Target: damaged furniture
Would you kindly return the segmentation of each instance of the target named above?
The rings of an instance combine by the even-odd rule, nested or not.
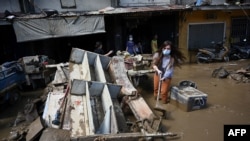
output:
[[[156,116],[135,88],[128,78],[123,58],[118,56],[109,57],[86,51],[78,48],[73,48],[71,52],[70,59],[68,65],[69,70],[68,77],[69,95],[65,95],[65,84],[58,85],[60,89],[53,88],[56,92],[50,92],[47,99],[43,118],[49,127],[53,126],[51,121],[55,118],[57,109],[59,108],[63,97],[66,97],[65,106],[62,111],[61,116],[62,116],[61,125],[55,127],[57,128],[69,131],[71,140],[92,140],[100,138],[119,140],[121,139],[138,140],[139,138],[171,136],[175,136],[177,134],[165,132],[163,133],[159,131],[161,123],[161,117]],[[126,117],[122,109],[123,106],[128,106],[131,110],[136,120],[133,124],[139,128],[139,132],[132,132],[130,126],[127,122]],[[53,96],[55,100],[51,100]],[[52,102],[55,105],[51,106]]]

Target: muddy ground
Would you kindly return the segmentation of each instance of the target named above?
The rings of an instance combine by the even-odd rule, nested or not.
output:
[[[228,78],[222,79],[211,77],[213,70],[222,66],[231,72],[245,67],[250,64],[250,60],[241,60],[239,61],[231,61],[227,63],[194,64],[185,64],[180,68],[176,68],[172,82],[172,86],[177,86],[180,81],[185,80],[189,80],[195,82],[198,88],[197,89],[207,94],[207,104],[206,108],[189,112],[186,112],[172,104],[164,104],[163,106],[167,109],[168,113],[167,119],[163,119],[163,130],[168,130],[166,131],[176,133],[181,136],[176,141],[215,141],[219,141],[223,140],[223,126],[226,124],[250,124],[250,83],[239,83],[236,81]],[[43,91],[41,89],[33,92],[23,92],[21,101],[14,106],[6,108],[5,110],[0,113],[0,139],[8,136],[14,121],[17,115],[17,112],[23,109],[24,103],[30,98],[34,98],[42,95]],[[153,98],[153,88],[152,79],[153,75],[150,73],[148,79],[142,81],[137,88],[151,108],[153,109],[156,101]],[[154,112],[158,115],[160,113]]]
[[[232,61],[228,63],[197,64],[191,64],[183,65],[181,69],[177,68],[176,67],[174,77],[172,83],[173,86],[177,86],[181,80],[190,80],[196,83],[197,89],[207,94],[207,104],[206,108],[189,112],[186,112],[176,106],[172,104],[162,104],[167,110],[169,115],[166,120],[163,120],[163,123],[166,127],[167,131],[177,133],[182,136],[176,141],[222,141],[224,137],[223,130],[223,126],[226,124],[250,124],[250,83],[238,83],[237,81],[227,78],[223,79],[215,78],[211,77],[213,70],[223,66],[226,70],[234,72],[235,70],[246,67],[250,64],[250,60],[242,60],[238,61]],[[147,102],[151,107],[155,107],[155,101],[152,97],[152,87],[144,86],[140,89],[143,96]]]

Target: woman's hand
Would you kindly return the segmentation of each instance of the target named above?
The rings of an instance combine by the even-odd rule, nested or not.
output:
[[[153,68],[155,71],[156,72],[158,73],[156,74],[162,74],[162,70],[161,72],[155,64],[153,67]]]
[[[158,75],[162,74],[162,71],[158,70],[157,69],[157,73]]]

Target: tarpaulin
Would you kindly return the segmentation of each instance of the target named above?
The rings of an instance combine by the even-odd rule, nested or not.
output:
[[[105,31],[104,18],[102,15],[97,15],[93,16],[88,16],[66,17],[55,17],[51,18],[33,19],[22,19],[14,20],[13,25],[15,31],[17,42],[22,42],[38,40],[52,38],[65,37],[76,36],[92,34],[99,33],[104,33]]]

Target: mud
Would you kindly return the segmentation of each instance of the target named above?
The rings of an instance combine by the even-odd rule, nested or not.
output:
[[[3,139],[7,139],[10,135],[11,129],[14,129],[11,127],[14,127],[15,121],[18,115],[18,112],[23,112],[25,105],[26,104],[27,104],[29,100],[33,100],[43,95],[43,89],[40,89],[35,91],[31,91],[29,87],[29,90],[23,91],[19,94],[21,94],[21,98],[16,104],[12,105],[6,106],[4,110],[0,111],[0,140]],[[22,124],[26,124],[24,123],[19,123]],[[20,126],[22,126],[21,124]]]
[[[174,76],[172,80],[172,86],[177,86],[181,80],[189,80],[195,82],[197,86],[197,89],[207,94],[207,104],[206,108],[189,112],[184,111],[172,104],[162,104],[163,107],[167,109],[167,119],[163,120],[162,130],[179,134],[181,137],[174,140],[179,141],[195,141],[199,140],[206,141],[219,141],[223,140],[223,126],[226,124],[250,124],[250,106],[249,102],[250,96],[250,83],[239,83],[236,81],[228,78],[222,79],[211,77],[213,70],[222,66],[230,71],[235,71],[241,68],[243,68],[250,64],[250,60],[242,60],[225,63],[197,64],[185,64],[180,68],[176,68]],[[28,99],[37,97],[41,95],[43,91],[39,90],[38,91],[28,92],[23,92],[21,101],[15,105],[7,108],[3,111],[1,111],[0,118],[0,139],[5,138],[9,135],[12,126],[17,115],[18,111],[22,110],[25,103]],[[149,77],[142,80],[137,88],[156,115],[162,114],[153,110],[156,102],[153,97],[153,87],[152,80],[153,74],[148,74]]]
[[[189,112],[184,111],[172,104],[162,104],[167,110],[168,114],[166,120],[163,120],[163,130],[166,130],[170,132],[178,133],[180,136],[180,138],[174,140],[181,141],[212,141],[222,141],[224,137],[223,128],[225,124],[250,124],[250,106],[249,102],[250,96],[250,83],[240,83],[232,79],[228,78],[223,79],[215,78],[211,77],[213,70],[218,68],[222,66],[231,73],[239,69],[250,65],[250,60],[241,60],[232,62],[224,63],[200,64],[191,64],[183,65],[182,68],[176,68],[175,71],[174,77],[172,80],[172,86],[177,86],[181,80],[189,80],[195,82],[197,86],[197,89],[207,94],[207,105],[204,109],[196,110]],[[153,86],[152,82],[148,81],[142,81],[149,83],[147,84],[143,83],[139,89],[141,93],[149,105],[153,108],[156,102],[153,98],[153,91],[152,93]],[[148,78],[151,80],[153,76],[152,75]]]

